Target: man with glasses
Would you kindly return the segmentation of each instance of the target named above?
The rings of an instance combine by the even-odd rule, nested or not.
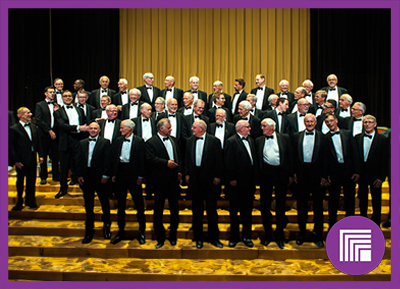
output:
[[[339,108],[336,109],[335,113],[336,115],[344,118],[352,116],[351,115],[351,106],[353,102],[353,101],[352,97],[348,94],[344,94],[340,97],[339,104]]]
[[[122,106],[121,115],[121,120],[130,119],[140,116],[140,107],[143,103],[143,101],[140,101],[141,95],[141,91],[135,88],[129,91],[129,94],[130,102]]]
[[[315,115],[317,117],[323,113],[324,103],[325,105],[327,94],[325,91],[321,90],[320,90],[315,93],[315,104],[310,106],[309,113],[311,113]]]
[[[208,110],[207,114],[210,120],[210,123],[214,123],[216,120],[216,110],[220,108],[225,110],[226,112],[226,121],[231,122],[232,120],[231,113],[229,109],[225,107],[224,107],[226,99],[225,100],[225,95],[222,93],[217,93],[212,96],[214,105],[211,109]]]
[[[287,116],[288,130],[287,130],[291,137],[295,132],[300,132],[305,130],[304,118],[305,116],[308,112],[310,105],[308,101],[303,97],[298,100],[297,103],[298,110],[297,111],[292,113]]]
[[[137,89],[141,91],[142,98],[141,96],[142,101],[149,103],[152,107],[153,111],[155,110],[155,103],[158,97],[161,96],[161,90],[157,87],[153,86],[154,80],[154,75],[150,72],[148,72],[143,75],[143,79],[145,83],[144,85],[137,88]]]
[[[151,117],[152,118],[157,122],[159,120],[167,117],[167,114],[165,108],[165,99],[161,97],[157,97],[157,98],[154,104],[155,108],[155,111],[152,112]]]
[[[346,118],[347,122],[347,127],[351,132],[353,136],[356,136],[357,134],[364,133],[365,130],[362,123],[363,119],[363,115],[365,114],[366,108],[365,104],[361,102],[355,102],[351,109],[351,117]]]
[[[321,90],[325,90],[327,93],[327,100],[330,99],[332,99],[336,101],[336,103],[339,103],[339,100],[342,95],[348,93],[347,89],[340,87],[337,86],[338,80],[337,76],[334,74],[330,74],[327,78],[327,82],[329,86],[321,88]]]

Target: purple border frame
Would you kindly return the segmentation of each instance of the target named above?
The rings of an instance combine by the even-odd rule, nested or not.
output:
[[[287,1],[270,1],[250,0],[244,1],[232,0],[228,1],[218,0],[205,0],[201,2],[176,0],[129,1],[21,1],[0,0],[0,86],[2,90],[8,92],[8,12],[8,8],[377,8],[391,8],[391,90],[393,94],[397,91],[400,78],[399,64],[400,46],[399,47],[400,33],[399,8],[400,4],[399,0],[383,1],[374,0],[368,1],[355,0],[351,1],[340,0],[336,1],[297,1],[293,0]],[[306,282],[196,282],[134,282],[79,282],[59,282],[55,284],[51,282],[8,282],[8,175],[6,170],[8,155],[8,145],[6,141],[0,143],[0,159],[2,163],[0,170],[1,208],[0,213],[0,288],[55,288],[86,288],[92,286],[96,288],[108,288],[112,287],[127,288],[138,286],[145,288],[202,288],[206,286],[210,288],[248,288],[255,286],[274,288],[342,288],[400,288],[399,245],[399,232],[392,229],[391,234],[392,241],[391,258],[392,273],[390,282],[377,281],[373,282],[360,281],[354,282]],[[393,95],[391,102],[392,144],[392,174],[399,174],[399,140],[400,116],[398,112],[400,101],[397,95]],[[399,228],[399,178],[393,176],[392,181],[392,228]],[[0,129],[1,135],[8,135],[8,94],[7,92],[0,104]]]

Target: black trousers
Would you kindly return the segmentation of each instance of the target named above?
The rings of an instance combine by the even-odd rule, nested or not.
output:
[[[84,183],[81,187],[84,197],[85,202],[86,220],[85,227],[86,225],[86,233],[91,233],[93,232],[95,216],[94,211],[94,196],[95,192],[96,192],[101,204],[102,210],[103,211],[102,220],[104,224],[111,224],[110,215],[110,205],[106,189],[107,188],[106,184],[101,184],[101,180],[102,176],[95,173],[93,171],[91,168],[87,168],[87,174],[84,178]],[[111,180],[107,181],[110,182]]]
[[[32,152],[31,157],[32,158],[31,162],[31,166],[23,166],[21,170],[16,167],[17,177],[16,185],[17,191],[17,205],[22,207],[23,203],[24,179],[26,178],[25,201],[25,206],[32,206],[36,204],[35,199],[35,187],[37,167],[36,166],[37,163],[36,158],[36,152]]]
[[[120,233],[124,233],[126,212],[125,214],[127,193],[128,189],[132,197],[135,207],[137,211],[137,217],[139,225],[139,229],[143,235],[145,233],[146,223],[144,212],[144,202],[142,194],[142,189],[141,185],[136,185],[136,179],[133,179],[130,171],[129,170],[129,165],[121,163],[119,163],[118,173],[116,177],[116,191],[118,203],[117,208],[118,208],[117,215],[118,228]]]
[[[72,178],[76,177],[76,171],[75,173],[76,166],[77,162],[78,164],[79,148],[79,140],[71,137],[67,140],[69,141],[68,150],[66,151],[59,150],[60,167],[60,190],[63,191],[67,191],[68,189],[68,185],[67,181],[69,169],[71,168],[72,172]]]
[[[154,186],[154,212],[153,223],[155,235],[158,242],[164,242],[166,238],[166,232],[165,228],[163,224],[163,212],[166,198],[168,200],[170,212],[170,233],[169,237],[170,241],[176,241],[177,237],[177,231],[179,223],[179,186],[176,180],[170,180],[170,184],[158,184]]]
[[[360,208],[360,212],[361,216],[368,217],[367,215],[368,207],[368,198],[369,188],[371,194],[372,200],[372,204],[373,212],[371,218],[371,220],[375,222],[378,226],[380,226],[381,220],[381,215],[382,193],[382,185],[378,188],[373,188],[373,186],[371,182],[370,183],[366,182],[360,182],[359,184],[358,195],[360,202],[359,204]]]
[[[58,138],[52,140],[50,136],[46,135],[41,138],[42,147],[43,151],[43,156],[44,160],[42,164],[40,166],[40,178],[43,179],[47,179],[48,177],[47,164],[47,156],[50,155],[52,162],[52,176],[54,180],[54,178],[58,178],[60,177],[59,166],[59,159],[58,142]]]

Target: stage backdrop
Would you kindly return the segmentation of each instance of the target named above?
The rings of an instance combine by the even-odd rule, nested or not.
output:
[[[245,90],[250,93],[251,88],[255,88],[255,76],[259,73],[266,75],[266,86],[279,90],[278,84],[281,79],[286,79],[291,83],[290,92],[300,85],[302,81],[310,77],[311,64],[310,55],[310,9],[120,9],[120,77],[128,78],[129,88],[143,85],[142,75],[146,72],[152,72],[155,76],[155,86],[165,89],[164,80],[167,75],[174,75],[176,82],[175,86],[184,90],[190,89],[189,78],[196,74],[200,79],[200,90],[212,93],[212,85],[215,80],[221,80],[224,84],[224,91],[229,94],[233,94],[234,78],[244,78],[246,82]]]

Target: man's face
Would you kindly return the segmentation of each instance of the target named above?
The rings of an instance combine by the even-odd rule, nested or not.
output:
[[[88,98],[86,94],[82,93],[78,93],[78,103],[83,105],[84,104],[85,104]]]
[[[331,88],[334,88],[336,86],[337,82],[337,80],[335,76],[329,76],[327,80],[328,84]]]
[[[339,100],[339,107],[343,109],[347,109],[350,105],[350,100],[349,102],[345,96],[341,96]]]
[[[60,80],[58,80],[54,83],[54,87],[58,90],[56,91],[62,91],[63,87],[63,81],[59,79]]]
[[[193,100],[190,96],[185,94],[183,97],[183,100],[184,106],[188,106],[187,107],[192,105],[193,104]]]
[[[305,82],[307,83],[304,83],[303,87],[306,89],[308,94],[312,91],[313,88],[309,82]]]
[[[323,108],[324,115],[325,114],[330,114],[334,113],[335,109],[335,107],[332,103],[328,102],[326,102]]]
[[[165,103],[160,102],[162,101],[156,100],[155,104],[155,108],[157,112],[163,112],[165,108]]]
[[[112,106],[110,107],[106,110],[106,113],[109,120],[113,120],[116,119],[117,115],[118,115],[118,111],[117,107]]]
[[[148,86],[152,86],[154,81],[154,77],[152,74],[148,76],[151,76],[149,77],[145,77],[144,80],[146,85]]]
[[[100,104],[101,102],[101,107],[104,108],[111,103],[112,102],[110,102],[108,97],[101,97]]]
[[[296,89],[294,93],[295,99],[296,100],[300,99],[300,98],[304,97],[304,94],[303,94],[301,89]]]
[[[215,104],[220,107],[221,107],[223,106],[225,102],[225,98],[224,95],[221,95],[217,98],[216,99]]]
[[[19,114],[18,112],[18,117],[22,122],[26,123],[31,121],[32,114],[29,109],[25,108],[27,109],[22,110]]]
[[[276,97],[275,97],[271,99],[271,105],[272,107],[276,107],[276,103],[278,98]]]
[[[171,132],[172,132],[172,128],[170,123],[166,123],[163,127],[160,128],[160,134],[163,136],[170,136]]]
[[[120,91],[126,91],[127,87],[127,83],[126,85],[123,81],[119,81],[118,83],[118,87]]]
[[[298,101],[298,111],[302,114],[306,114],[308,112],[310,105],[307,100],[303,99],[302,99]]]
[[[246,120],[246,124],[243,126],[241,128],[239,132],[243,137],[248,137],[250,134],[251,129],[250,125]]]
[[[100,85],[102,89],[107,89],[109,84],[109,82],[108,78],[104,77],[102,77],[99,82]]]
[[[129,93],[129,97],[132,103],[136,103],[139,100],[140,96],[137,91],[131,90]]]
[[[325,120],[325,122],[330,131],[334,132],[335,131],[337,130],[337,123],[338,123],[337,119],[336,119],[331,115],[329,115]]]
[[[213,86],[214,93],[215,92],[221,92],[222,90],[222,85],[214,83]]]
[[[172,88],[174,84],[174,81],[172,79],[168,78],[166,78],[165,81],[165,86],[168,88]]]
[[[262,78],[258,75],[257,75],[255,80],[257,85],[260,87],[264,86],[265,80],[266,79]]]
[[[171,101],[168,101],[167,107],[169,112],[171,113],[175,113],[178,107],[177,101],[175,99],[171,99]]]
[[[249,101],[253,108],[255,106],[256,102],[252,100],[254,99],[250,96],[247,96],[246,101],[247,99],[248,103]]]
[[[89,125],[89,134],[92,138],[97,137],[100,131],[99,125],[97,123],[93,122]]]
[[[321,97],[321,94],[315,94],[315,101],[319,106],[320,104],[320,106],[324,104],[325,100],[325,98]]]
[[[197,122],[194,122],[192,126],[193,135],[197,137],[203,136],[204,132],[203,128],[199,125],[198,124]]]
[[[192,81],[190,81],[190,85],[193,91],[197,91],[198,90],[199,82],[198,80],[192,79]]]
[[[289,107],[289,103],[288,100],[284,100],[286,101],[280,103],[279,106],[279,111],[284,112],[286,112]]]
[[[144,106],[141,110],[142,115],[146,118],[150,118],[152,111],[152,110],[151,106]]]
[[[235,91],[239,92],[240,91],[241,91],[243,87],[244,86],[240,85],[236,80],[234,86]]]
[[[264,137],[265,136],[271,136],[274,132],[273,126],[272,125],[270,126],[265,122],[264,121],[261,125],[261,128],[263,132]]]
[[[289,83],[287,82],[282,82],[280,86],[279,86],[282,92],[287,92],[289,88]]]
[[[73,85],[75,91],[78,91],[82,89],[82,84],[77,80],[76,80]]]
[[[130,136],[130,132],[133,130],[128,126],[125,126],[127,125],[121,123],[120,130],[121,135],[124,136],[128,136],[126,135]]]
[[[312,116],[307,115],[304,119],[306,130],[309,132],[313,131],[317,123],[317,122],[314,116]]]
[[[239,104],[238,111],[239,115],[242,117],[246,117],[248,115],[249,111],[244,108],[244,106]]]
[[[193,108],[195,114],[197,115],[201,115],[203,113],[204,109],[204,104],[200,102],[198,102],[196,107],[195,105]]]
[[[217,111],[215,116],[216,118],[216,122],[217,124],[221,124],[225,121],[226,117],[226,113],[225,115],[222,111]]]
[[[46,92],[45,93],[46,99],[50,101],[53,101],[55,94],[55,92],[53,88],[48,88]]]
[[[354,104],[351,109],[351,113],[352,117],[357,118],[361,118],[363,114],[363,112],[360,105],[356,104]]]
[[[374,130],[377,125],[377,123],[371,118],[364,118],[363,121],[363,126],[366,132],[369,134],[373,133]]]
[[[69,92],[64,92],[62,96],[62,99],[65,105],[71,105],[73,99],[72,96],[71,92],[67,91]]]

